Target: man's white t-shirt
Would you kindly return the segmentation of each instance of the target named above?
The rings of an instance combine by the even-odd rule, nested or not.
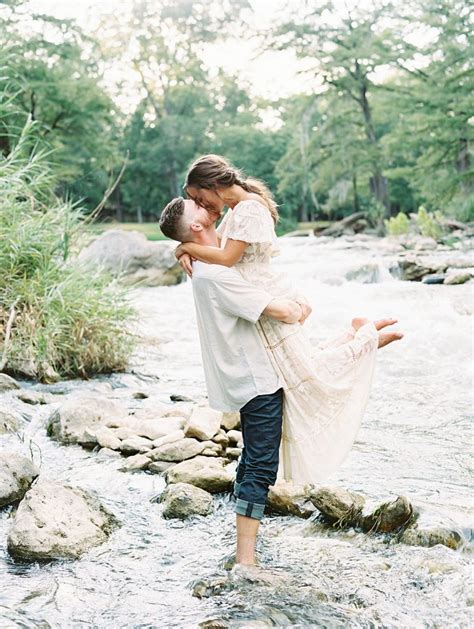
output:
[[[244,280],[237,270],[220,265],[213,265],[195,261],[193,265],[192,283],[206,384],[208,393],[209,405],[216,410],[227,411],[238,410],[256,396],[276,392],[282,385],[280,379],[270,359],[255,325],[263,311],[273,298],[269,293],[256,287]]]

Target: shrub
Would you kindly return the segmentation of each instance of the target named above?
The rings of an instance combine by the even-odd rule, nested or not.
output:
[[[395,217],[391,217],[387,220],[384,220],[386,230],[389,235],[399,235],[408,234],[410,227],[410,220],[406,214],[400,211]]]
[[[84,231],[84,215],[82,210],[70,202],[59,199],[53,194],[54,184],[46,161],[47,155],[31,148],[33,126],[29,122],[9,156],[0,159],[0,371],[29,376],[44,381],[56,380],[60,377],[87,377],[95,373],[124,369],[136,340],[124,324],[137,316],[129,300],[129,292],[102,272],[86,271],[70,261],[70,251],[78,248]]]

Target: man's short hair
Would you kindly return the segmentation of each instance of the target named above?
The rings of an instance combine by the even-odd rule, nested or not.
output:
[[[178,197],[169,202],[163,210],[159,220],[159,225],[161,230],[164,235],[170,238],[181,242],[185,240],[186,233],[187,231],[184,219],[185,204],[183,197]]]

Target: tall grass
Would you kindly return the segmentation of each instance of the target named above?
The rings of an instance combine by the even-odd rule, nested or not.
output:
[[[88,377],[98,373],[123,369],[135,345],[135,338],[127,329],[126,323],[136,318],[136,313],[130,302],[128,291],[108,275],[100,271],[85,270],[75,263],[71,254],[78,250],[86,233],[84,212],[77,205],[54,196],[54,182],[47,164],[48,155],[34,146],[34,126],[28,121],[9,156],[0,157],[0,370],[15,375],[24,375],[43,381],[53,381],[63,377]]]

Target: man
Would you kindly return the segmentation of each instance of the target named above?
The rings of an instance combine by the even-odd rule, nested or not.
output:
[[[237,546],[236,563],[254,565],[256,536],[263,514],[269,486],[276,483],[282,427],[283,401],[282,383],[270,359],[255,325],[262,315],[287,323],[303,322],[312,310],[309,306],[284,299],[275,299],[269,294],[245,281],[236,269],[194,261],[192,269],[192,282],[205,376],[210,406],[216,410],[229,411],[240,410],[244,446],[238,467],[235,486],[236,504]],[[161,213],[160,228],[165,235],[180,242],[193,241],[199,244],[218,247],[215,224],[220,214],[207,211],[192,201],[180,197],[169,203]]]

